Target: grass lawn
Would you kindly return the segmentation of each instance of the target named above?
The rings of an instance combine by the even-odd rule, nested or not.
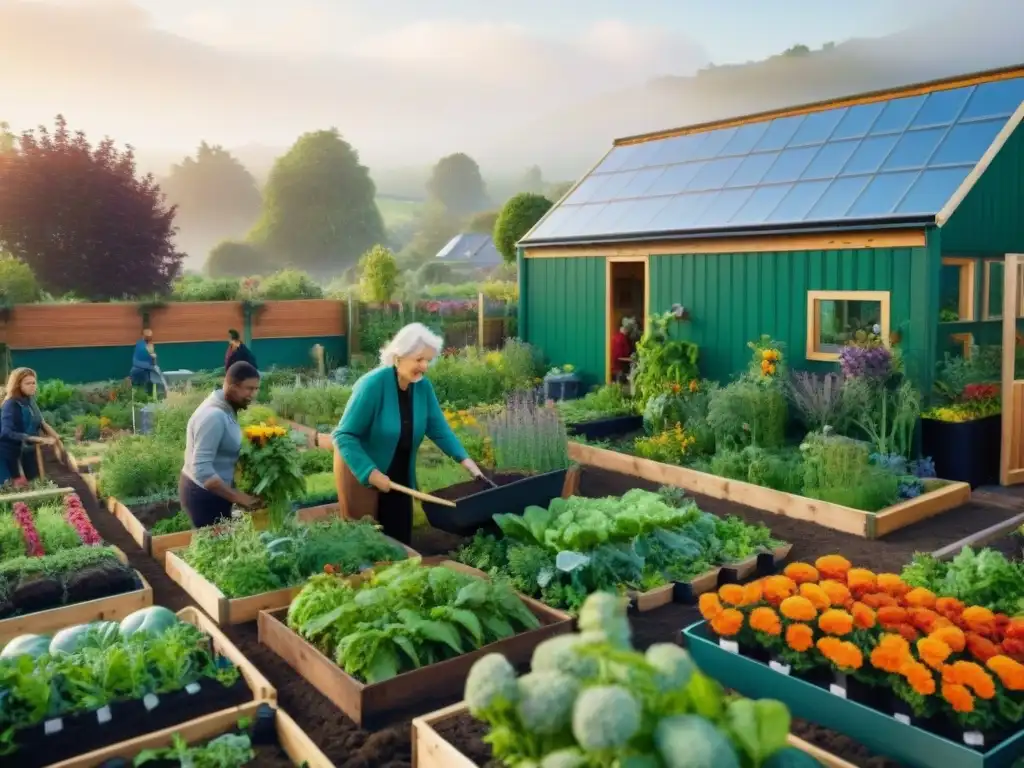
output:
[[[376,197],[376,203],[381,213],[386,228],[392,228],[406,224],[418,217],[424,205],[423,201],[410,201],[384,197]]]

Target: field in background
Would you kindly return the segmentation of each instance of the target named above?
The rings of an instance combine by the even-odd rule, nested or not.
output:
[[[377,196],[376,202],[384,221],[385,227],[389,229],[407,224],[411,222],[420,215],[424,205],[424,201],[407,200],[389,197]]]

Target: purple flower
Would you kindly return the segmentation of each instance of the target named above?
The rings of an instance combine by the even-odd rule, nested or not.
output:
[[[891,352],[887,347],[880,345],[867,346],[847,345],[840,349],[839,356],[840,365],[844,375],[848,377],[861,377],[875,379],[884,379],[890,375],[892,366],[892,357]]]

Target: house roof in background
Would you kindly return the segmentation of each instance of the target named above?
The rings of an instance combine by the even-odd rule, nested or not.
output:
[[[445,262],[455,264],[468,264],[474,266],[492,266],[501,264],[503,260],[496,248],[490,235],[475,233],[460,233],[454,237],[437,253],[436,258]]]

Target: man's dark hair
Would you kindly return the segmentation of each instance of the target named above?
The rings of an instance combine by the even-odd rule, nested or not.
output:
[[[236,341],[240,340],[240,334],[236,329],[232,328],[228,330],[228,334],[230,339]]]
[[[254,379],[259,379],[260,375],[256,367],[249,363],[244,361],[239,361],[232,364],[228,369],[226,373],[226,378],[229,384],[241,384],[242,382]]]

